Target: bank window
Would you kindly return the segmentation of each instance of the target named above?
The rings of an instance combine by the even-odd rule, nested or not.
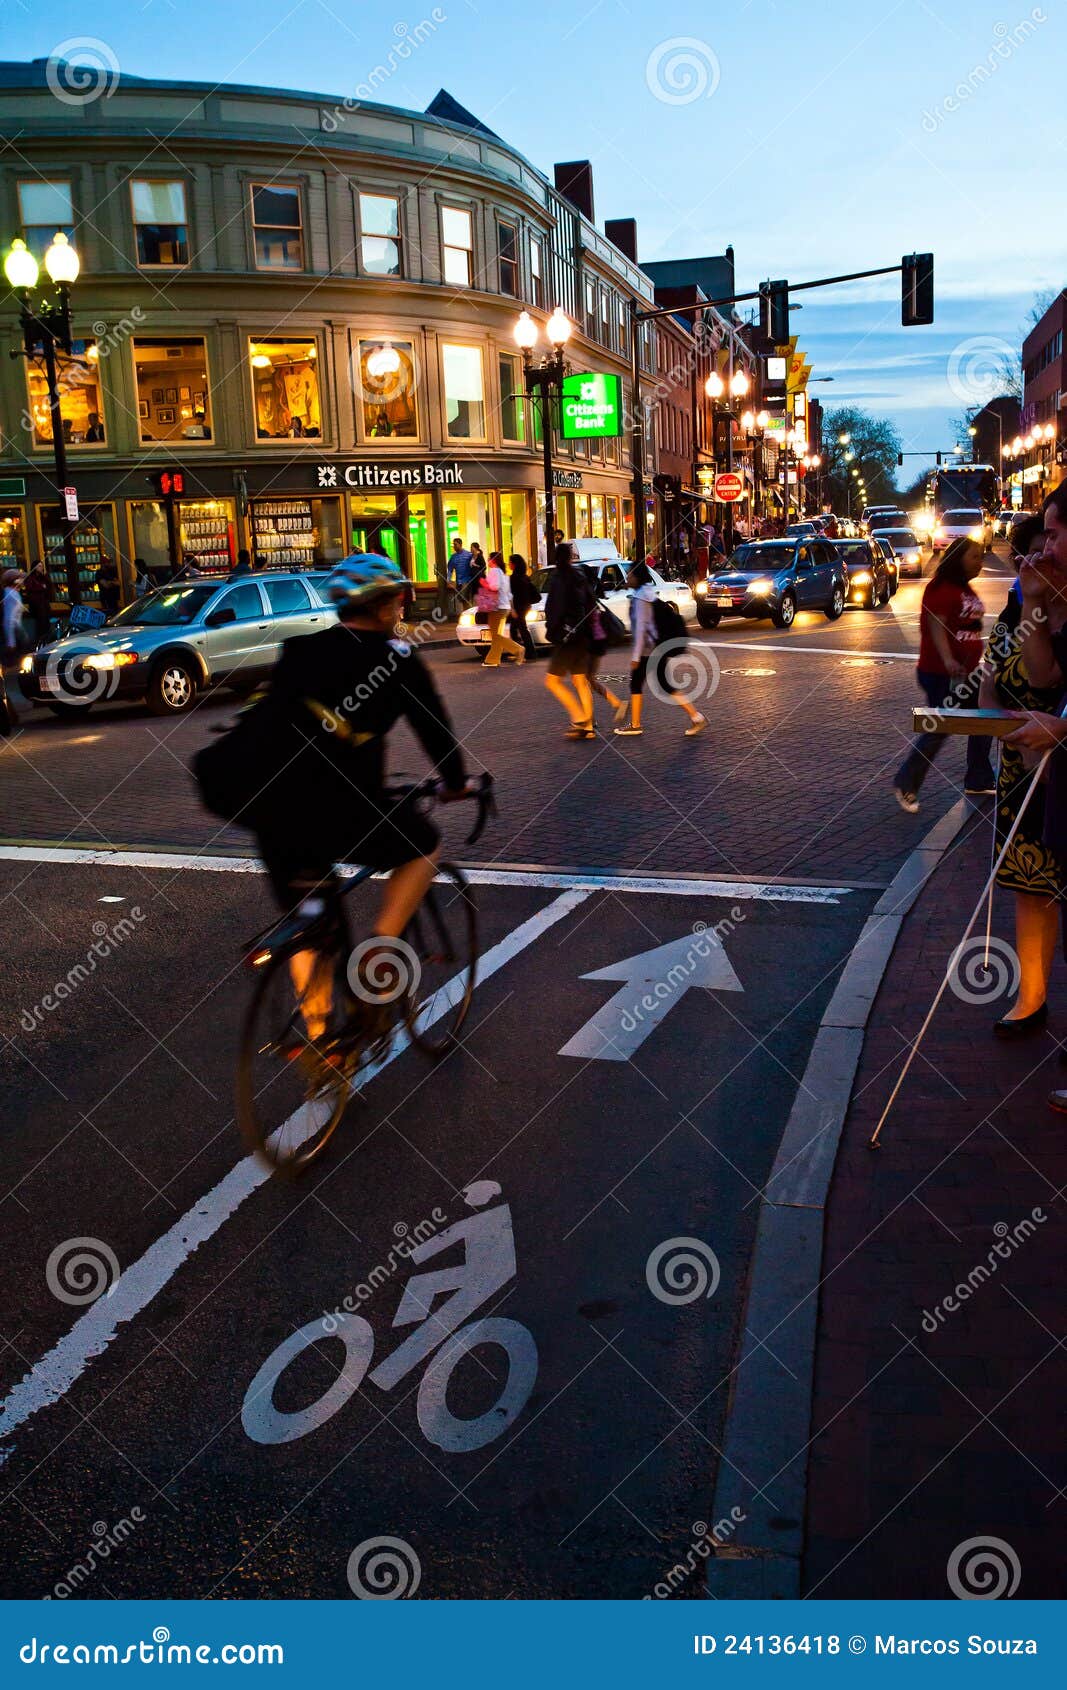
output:
[[[443,259],[443,279],[453,286],[470,287],[472,282],[473,240],[471,215],[469,211],[455,207],[443,206],[441,210],[441,232]]]
[[[301,201],[299,186],[276,184],[253,184],[251,190],[256,267],[274,269],[302,269],[304,265]]]
[[[34,256],[41,261],[56,232],[61,232],[72,238],[74,220],[70,180],[28,180],[18,184],[19,211],[23,238]]]
[[[156,266],[179,266],[187,264],[189,256],[185,184],[179,181],[133,179],[130,185],[138,264],[143,267]]]
[[[506,441],[525,441],[525,423],[523,389],[519,361],[514,355],[501,353],[499,357],[499,370],[501,417],[501,434]]]
[[[321,423],[316,342],[312,340],[253,340],[248,341],[257,439],[318,439],[321,435]]]
[[[363,272],[373,275],[399,276],[403,274],[399,199],[395,197],[361,192],[358,197],[361,238],[361,261]]]
[[[474,346],[441,343],[447,434],[452,439],[485,439],[485,415],[482,358],[481,348]]]
[[[585,282],[584,296],[585,300],[585,333],[591,338],[596,338],[597,330],[596,289],[595,284],[592,280],[587,278]]]
[[[182,441],[192,443],[212,440],[212,418],[206,343],[202,337],[136,339],[133,344],[140,442]]]
[[[500,288],[502,292],[513,297],[519,297],[518,232],[515,225],[501,221],[497,223]]]
[[[545,295],[543,269],[543,244],[539,238],[531,236],[530,245],[531,301],[536,307],[544,308]]]
[[[56,349],[57,378],[63,439],[68,446],[86,446],[107,444],[99,379],[97,346],[94,341],[74,341],[72,356]],[[53,439],[47,380],[42,360],[27,363],[29,410],[34,447],[51,446]]]
[[[358,344],[358,382],[362,416],[363,436],[367,439],[417,439],[419,430],[416,403],[416,376],[413,346],[410,342],[361,339]]]

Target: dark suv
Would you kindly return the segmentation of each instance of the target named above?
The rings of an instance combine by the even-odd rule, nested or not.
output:
[[[696,587],[697,619],[703,628],[715,628],[725,615],[771,619],[778,628],[790,628],[799,609],[818,609],[831,620],[841,616],[846,600],[847,574],[832,543],[817,538],[785,539],[746,543],[737,548],[729,560]]]
[[[895,588],[880,543],[870,538],[834,541],[835,549],[846,567],[848,576],[848,603],[867,608],[874,608],[887,603]]]

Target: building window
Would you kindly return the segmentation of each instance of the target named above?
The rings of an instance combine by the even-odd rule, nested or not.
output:
[[[545,296],[543,265],[543,245],[539,238],[531,236],[530,247],[531,303],[540,308],[544,308]]]
[[[611,320],[611,294],[606,290],[601,291],[601,341],[604,346],[610,348],[612,343]]]
[[[281,184],[253,184],[251,190],[255,261],[258,268],[285,269],[303,269],[304,259],[300,187]]]
[[[485,440],[485,413],[481,348],[474,346],[441,343],[447,434],[450,439]]]
[[[596,290],[594,282],[588,277],[585,282],[585,333],[590,338],[596,338],[597,332]]]
[[[525,442],[525,422],[523,389],[519,361],[514,355],[500,353],[499,358],[499,373],[501,404],[501,432],[504,440]]]
[[[618,308],[619,348],[621,353],[626,354],[629,349],[629,314],[627,301],[620,299]]]
[[[472,221],[470,211],[444,205],[441,209],[441,233],[443,257],[443,279],[452,286],[471,287],[473,270],[472,264],[473,246]]]
[[[57,348],[56,354],[58,391],[60,396],[60,415],[64,441],[70,446],[107,444],[100,390],[97,347],[95,341],[75,341],[73,355],[69,356]],[[34,447],[51,446],[53,436],[46,375],[42,363],[35,360],[27,364],[29,409]]]
[[[188,236],[185,185],[181,181],[131,180],[132,211],[136,237],[138,266],[180,266],[188,263]]]
[[[23,238],[31,252],[41,261],[56,232],[65,233],[70,239],[73,235],[73,213],[71,189],[69,180],[36,180],[18,183],[19,212]]]
[[[363,272],[373,275],[399,276],[403,274],[399,199],[395,197],[361,192],[358,197],[361,238],[361,261]]]
[[[317,343],[313,340],[249,340],[249,353],[257,439],[317,439],[322,435],[317,366]]]
[[[412,343],[377,340],[359,340],[358,380],[364,439],[417,439],[416,376]]]
[[[204,338],[178,338],[174,339],[135,339],[133,346],[140,439],[142,443],[169,441],[210,441],[212,437],[211,406],[206,347]]]
[[[519,297],[518,232],[514,225],[504,222],[497,222],[500,286],[501,292],[513,297]]]

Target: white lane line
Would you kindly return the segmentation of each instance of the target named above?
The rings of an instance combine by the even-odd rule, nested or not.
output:
[[[779,654],[791,653],[854,658],[861,657],[881,658],[913,663],[914,655],[909,652],[870,650],[865,648],[810,647],[794,643],[786,639],[776,644],[735,641],[707,640],[695,640],[691,642],[726,650],[746,650]]]
[[[776,880],[730,880],[705,877],[648,876],[560,870],[489,868],[465,868],[464,873],[473,885],[499,888],[526,887],[549,890],[611,891],[616,892],[821,904],[833,904],[849,894],[848,886],[813,885]],[[101,850],[64,847],[1,845],[0,860],[73,865],[240,874],[261,874],[261,862],[255,857],[217,856],[146,850]],[[359,871],[341,866],[339,873],[347,877]]]
[[[0,1438],[5,1439],[39,1410],[61,1399],[94,1359],[102,1355],[117,1336],[120,1328],[141,1313],[196,1249],[215,1235],[246,1199],[271,1177],[271,1170],[248,1155],[119,1276],[109,1292],[86,1311],[63,1338],[22,1378],[0,1405]],[[591,895],[584,888],[566,891],[507,935],[479,959],[477,986],[501,969]],[[405,1038],[378,1064],[361,1076],[360,1089],[408,1048]],[[447,988],[441,988],[424,1024],[431,1025],[447,1008]],[[0,1466],[11,1456],[13,1445],[0,1446]]]

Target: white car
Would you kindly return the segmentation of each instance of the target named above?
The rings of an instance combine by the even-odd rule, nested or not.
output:
[[[932,532],[931,543],[934,552],[943,551],[956,539],[969,538],[981,543],[986,552],[992,548],[992,525],[983,511],[977,508],[947,510],[939,516]]]
[[[630,626],[629,602],[631,594],[626,585],[626,572],[630,565],[615,552],[611,542],[597,542],[601,549],[611,546],[612,556],[599,559],[582,558],[581,566],[593,584],[599,600],[616,616],[626,629]],[[665,580],[655,568],[649,567],[658,596],[673,603],[687,622],[696,619],[696,599],[687,583]],[[541,602],[532,607],[526,616],[526,625],[535,646],[545,646],[549,643],[545,625],[545,610],[552,569],[534,571],[533,581],[542,593]],[[478,624],[475,610],[466,610],[459,617],[457,633],[460,644],[467,646],[487,645],[490,637],[488,627]],[[592,542],[580,541],[578,547],[588,547]]]
[[[923,566],[922,543],[912,528],[895,526],[883,528],[879,526],[871,529],[871,538],[884,542],[897,560],[900,574],[922,576]]]

